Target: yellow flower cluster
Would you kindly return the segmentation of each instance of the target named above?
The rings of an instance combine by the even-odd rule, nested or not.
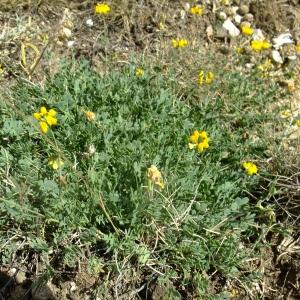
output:
[[[111,9],[109,5],[105,3],[97,3],[95,7],[95,13],[98,14],[107,15],[110,11]]]
[[[241,27],[241,30],[243,34],[247,36],[251,36],[253,34],[254,30],[254,29],[250,27],[252,26],[247,25],[245,25]]]
[[[299,118],[296,122],[296,125],[300,127],[300,120]]]
[[[202,69],[199,73],[198,77],[198,81],[199,85],[207,84],[211,84],[213,82],[214,78],[215,78],[214,73],[210,72],[210,71],[205,74],[203,70]]]
[[[161,173],[155,165],[151,165],[151,166],[147,171],[147,175],[148,179],[149,187],[153,186],[153,184],[157,186],[161,189],[164,189],[164,181]]]
[[[172,39],[172,44],[173,48],[183,48],[187,46],[188,45],[188,41],[185,39]]]
[[[203,152],[205,150],[209,148],[209,138],[206,132],[204,131],[199,131],[197,130],[193,132],[193,134],[189,137],[189,141],[190,143],[188,145],[190,149],[195,149],[199,152]]]
[[[190,8],[190,13],[194,15],[202,16],[203,14],[203,7],[196,5],[198,6],[194,6]]]
[[[135,74],[137,77],[142,77],[144,74],[144,70],[141,68],[137,68]]]
[[[252,40],[251,43],[251,48],[255,51],[259,52],[260,51],[269,49],[271,46],[271,45],[268,41]]]
[[[44,134],[48,132],[50,126],[57,125],[57,120],[56,116],[57,112],[53,109],[50,109],[48,112],[46,108],[47,107],[42,106],[40,109],[40,112],[35,112],[33,115],[34,118],[39,121],[40,128],[42,132]]]
[[[243,166],[245,170],[247,175],[253,175],[258,173],[258,169],[257,167],[254,163],[250,162],[245,162],[244,161]]]

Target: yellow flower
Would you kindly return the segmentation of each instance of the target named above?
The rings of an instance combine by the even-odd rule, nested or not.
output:
[[[40,109],[40,112],[41,116],[45,116],[43,115],[47,114],[47,110],[46,107],[42,106]]]
[[[105,3],[97,3],[97,5],[95,7],[95,12],[96,14],[100,14],[107,15],[110,11],[111,9],[109,5]]]
[[[251,48],[255,51],[267,50],[268,49],[272,46],[271,45],[268,41],[252,40],[251,43]]]
[[[245,35],[250,36],[252,35],[254,31],[253,28],[249,27],[251,26],[245,25],[241,27],[242,33]]]
[[[262,44],[262,49],[265,50],[269,49],[271,46],[271,44],[267,41],[263,41]]]
[[[205,150],[209,148],[209,138],[206,132],[205,131],[201,131],[195,130],[189,138],[189,145],[188,145],[190,149],[195,149],[199,152],[203,152]]]
[[[95,113],[91,111],[87,111],[86,113],[86,117],[89,122],[91,122],[95,120]]]
[[[296,125],[300,127],[300,120],[299,118],[296,122]]]
[[[172,39],[172,44],[173,48],[183,48],[187,46],[188,45],[188,41],[185,39]]]
[[[137,68],[135,74],[137,77],[140,77],[144,75],[144,70],[141,68]]]
[[[41,128],[42,133],[44,133],[44,134],[48,132],[49,127],[47,123],[48,122],[42,121],[38,124],[40,125],[40,130]]]
[[[208,72],[205,78],[205,82],[208,84],[211,84],[213,82],[214,78],[214,74],[212,72]]]
[[[213,75],[215,74],[209,71],[205,75],[203,70],[202,69],[199,73],[198,77],[198,81],[199,85],[203,85],[204,83],[207,84],[211,84],[213,81],[215,76]]]
[[[199,6],[194,6],[190,8],[190,13],[196,15],[202,16],[203,12],[203,7]]]
[[[243,166],[245,170],[247,175],[253,175],[258,173],[258,169],[257,167],[254,163],[250,162],[245,162],[244,161]]]
[[[296,46],[296,52],[300,53],[300,44],[299,42]]]
[[[251,42],[251,48],[255,51],[261,51],[262,49],[262,41],[254,40],[252,41]]]
[[[164,189],[164,183],[161,172],[158,169],[155,165],[151,165],[151,167],[147,169],[147,175],[150,186],[151,185],[153,184],[157,186],[161,189]]]
[[[35,112],[33,115],[34,118],[39,121],[40,128],[42,132],[44,134],[48,132],[50,126],[57,125],[57,120],[56,116],[57,112],[53,109],[50,109],[48,112],[46,108],[47,107],[42,106],[40,109],[40,112]]]
[[[53,170],[57,170],[63,166],[64,164],[64,162],[59,158],[51,158],[48,160],[48,164],[51,168],[52,167]]]

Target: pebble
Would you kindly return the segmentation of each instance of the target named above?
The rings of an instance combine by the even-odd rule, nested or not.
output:
[[[12,277],[16,274],[17,270],[16,268],[12,268],[7,272],[10,277]]]
[[[238,13],[243,16],[249,13],[249,6],[245,5],[241,5],[238,9]]]
[[[248,13],[244,15],[244,20],[252,23],[254,20],[254,15],[250,13]]]
[[[281,34],[277,37],[273,39],[273,45],[275,49],[279,49],[282,46],[286,44],[293,44],[294,42],[290,33],[285,33]]]
[[[253,34],[252,36],[253,40],[257,40],[261,41],[265,40],[265,37],[261,29],[255,29]]]
[[[72,36],[72,32],[69,28],[65,27],[63,27],[61,31],[61,36],[64,38],[70,38]]]
[[[238,24],[240,24],[243,18],[241,15],[237,14],[234,18],[235,22]]]
[[[88,27],[92,27],[94,25],[93,20],[89,18],[89,19],[86,20],[86,24]]]
[[[280,52],[277,50],[273,50],[272,53],[272,59],[277,63],[282,64],[283,62],[283,58],[281,56]]]
[[[240,34],[240,30],[234,25],[230,19],[228,19],[223,23],[222,27],[227,30],[229,34],[231,37],[235,37],[239,35]]]
[[[226,20],[227,18],[227,14],[225,12],[221,11],[220,13],[219,11],[218,18],[221,20]]]
[[[16,275],[15,278],[17,284],[23,284],[26,280],[27,279],[26,274],[24,271],[19,270]]]

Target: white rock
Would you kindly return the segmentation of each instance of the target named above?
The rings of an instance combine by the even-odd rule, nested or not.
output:
[[[184,5],[185,10],[188,11],[190,10],[190,4],[186,2]]]
[[[180,10],[180,17],[183,21],[185,19],[186,15],[186,11],[184,10]]]
[[[231,37],[235,37],[239,35],[240,34],[240,30],[234,25],[230,19],[228,19],[223,23],[222,27],[226,29]]]
[[[281,34],[277,37],[273,39],[273,45],[275,49],[279,49],[282,46],[286,44],[293,44],[294,42],[290,33],[285,33]]]
[[[77,286],[76,286],[75,282],[70,282],[70,287],[71,285],[70,290],[71,293],[77,290]]]
[[[63,37],[68,38],[70,38],[72,36],[72,32],[69,28],[65,27],[63,27],[62,32]]]
[[[88,19],[86,20],[86,24],[88,27],[92,27],[94,24],[92,19]]]
[[[68,41],[67,43],[67,47],[70,48],[75,44],[75,41]]]
[[[23,271],[19,270],[17,274],[16,275],[15,279],[17,284],[22,284],[26,281],[27,277],[26,279],[26,273]]]
[[[293,61],[297,59],[297,56],[295,55],[291,55],[287,57],[289,58],[288,59]]]
[[[243,18],[241,15],[237,14],[234,18],[235,22],[238,24],[240,24]]]
[[[231,8],[233,15],[237,14],[237,12],[239,9],[239,7],[237,6],[232,6]]]
[[[277,63],[281,64],[283,63],[283,59],[279,51],[277,50],[272,50],[272,59]]]
[[[12,277],[16,274],[17,270],[16,268],[12,268],[7,272],[8,274],[8,275]]]
[[[221,20],[226,20],[227,16],[225,12],[221,11],[220,13],[219,11],[218,18]]]
[[[253,34],[252,36],[253,40],[257,40],[261,41],[265,40],[265,37],[262,31],[263,30],[257,29],[255,29]]]
[[[250,69],[254,67],[255,64],[253,63],[247,63],[245,64],[246,68]]]

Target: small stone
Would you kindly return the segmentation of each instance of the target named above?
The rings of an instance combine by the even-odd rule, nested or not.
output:
[[[218,18],[221,20],[226,20],[227,16],[225,12],[221,11],[220,13],[219,11]]]
[[[94,24],[92,19],[88,19],[86,20],[86,24],[88,27],[92,27]]]
[[[277,37],[273,39],[273,45],[275,49],[279,49],[282,46],[286,44],[293,44],[294,42],[290,33],[285,33],[281,34]]]
[[[280,52],[277,50],[273,50],[272,53],[272,59],[277,63],[282,64],[283,62],[283,58],[281,56]]]
[[[254,67],[255,64],[253,63],[247,63],[245,64],[246,68],[250,69]]]
[[[77,290],[77,286],[76,286],[75,282],[70,282],[70,287],[71,285],[70,290],[71,294],[72,293]]]
[[[234,25],[230,19],[228,19],[223,23],[222,27],[227,30],[230,36],[232,37],[236,37],[240,34],[240,30]]]
[[[250,13],[248,13],[244,15],[244,20],[252,23],[254,20],[254,15]]]
[[[209,40],[212,36],[213,38],[214,33],[212,25],[208,25],[210,26],[207,26],[206,30],[206,34]]]
[[[235,22],[238,24],[240,24],[242,20],[243,17],[241,15],[237,14],[234,18]]]
[[[257,29],[255,29],[253,34],[252,36],[253,40],[255,40],[264,41],[265,39],[265,37],[262,31],[263,30]]]
[[[7,272],[10,277],[12,277],[16,274],[17,270],[16,268],[12,268]]]
[[[243,16],[247,14],[248,12],[249,14],[249,6],[245,5],[241,5],[238,10],[238,13],[242,15]]]
[[[65,27],[63,27],[61,32],[61,36],[64,38],[70,38],[72,36],[72,32],[69,28]]]
[[[23,284],[26,280],[27,279],[26,275],[24,271],[19,270],[16,275],[15,278],[17,284]]]
[[[75,43],[75,41],[68,41],[67,44],[68,49],[69,48],[73,47],[73,46]]]
[[[295,55],[292,55],[288,56],[288,59],[292,61],[296,60],[297,58],[297,56]]]
[[[187,1],[184,5],[185,10],[188,11],[190,10],[190,5]]]
[[[180,13],[180,17],[183,21],[185,19],[186,15],[186,11],[185,10],[181,10]]]

